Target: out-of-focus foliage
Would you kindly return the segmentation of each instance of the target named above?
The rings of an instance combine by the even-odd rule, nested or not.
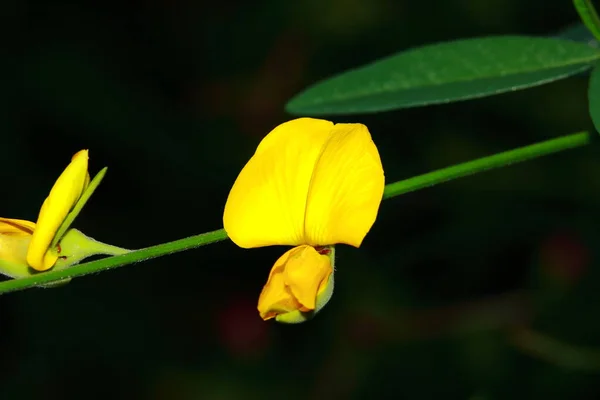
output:
[[[589,105],[590,115],[596,129],[600,128],[600,70],[594,69],[592,72],[590,79],[590,85],[588,89]]]
[[[489,399],[508,398],[595,398],[600,392],[593,349],[600,347],[598,242],[600,153],[595,145],[487,173],[385,201],[376,224],[360,249],[337,248],[336,295],[313,321],[293,327],[262,323],[255,310],[257,295],[281,249],[242,250],[227,242],[81,279],[60,288],[28,291],[0,297],[1,398],[77,399],[81,398],[216,399],[425,398]],[[67,157],[77,150],[89,147],[91,168],[109,165],[107,177],[77,220],[75,227],[98,239],[131,249],[220,228],[223,208],[231,184],[263,135],[289,117],[283,107],[294,94],[326,77],[404,49],[460,38],[506,34],[550,36],[578,20],[570,2],[504,0],[424,2],[380,0],[314,0],[299,2],[226,0],[210,4],[198,2],[24,2],[9,0],[3,3],[8,42],[1,67],[5,80],[0,118],[4,148],[0,173],[7,194],[0,199],[2,215],[32,220]],[[593,127],[586,99],[588,76],[577,76],[548,85],[484,99],[371,115],[358,115],[336,120],[366,123],[378,145],[389,182],[463,161]],[[555,343],[547,354],[540,353],[540,344]]]

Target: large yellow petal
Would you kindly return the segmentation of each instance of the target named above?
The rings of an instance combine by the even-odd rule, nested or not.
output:
[[[304,243],[304,221],[307,195],[314,168],[323,146],[329,137],[333,124],[324,120],[305,118],[300,118],[279,125],[263,139],[253,156],[241,171],[231,190],[225,206],[223,221],[225,230],[234,243],[243,248],[248,248],[275,245],[296,245]]]
[[[56,252],[48,248],[64,219],[81,195],[88,178],[88,150],[82,150],[74,155],[71,162],[57,180],[41,208],[27,255],[27,263],[36,270],[43,271],[52,267],[58,258]]]
[[[385,182],[383,169],[378,151],[366,126],[359,124],[336,124],[331,133],[315,166],[307,201],[305,224],[306,243],[314,246],[342,243],[358,247],[375,221],[382,198]]]

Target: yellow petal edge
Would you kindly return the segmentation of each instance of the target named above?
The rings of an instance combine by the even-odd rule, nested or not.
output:
[[[344,243],[358,248],[376,220],[383,194],[385,183],[384,172],[378,151],[366,126],[362,124],[336,124],[332,129],[314,169],[307,200],[305,220],[305,243],[315,246]]]
[[[88,171],[88,150],[81,150],[73,156],[72,160],[57,180],[43,204],[40,211],[27,254],[27,263],[33,268],[39,271],[44,271],[52,267],[58,258],[58,254],[49,247],[58,229],[67,215],[80,197],[89,179]]]

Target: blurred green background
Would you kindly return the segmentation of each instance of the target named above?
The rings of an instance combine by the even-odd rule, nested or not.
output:
[[[599,243],[600,149],[597,144],[441,185],[383,202],[378,221],[360,249],[338,247],[336,291],[328,306],[310,322],[292,327],[259,320],[256,299],[281,248],[243,250],[225,242],[80,279],[57,289],[36,289],[0,296],[0,399],[397,399],[600,399],[600,286]],[[91,174],[108,165],[108,175],[77,221],[75,226],[98,240],[129,248],[139,248],[219,228],[228,189],[262,137],[278,124],[292,117],[282,111],[288,98],[315,81],[397,51],[437,41],[496,34],[552,35],[578,20],[570,1],[470,0],[419,1],[393,0],[218,1],[210,4],[193,1],[70,2],[4,0],[3,6],[5,31],[2,98],[1,216],[33,220],[55,179],[77,150],[89,147]],[[585,75],[541,87],[479,100],[386,113],[338,118],[334,121],[366,123],[380,151],[388,182],[592,127],[587,111]]]

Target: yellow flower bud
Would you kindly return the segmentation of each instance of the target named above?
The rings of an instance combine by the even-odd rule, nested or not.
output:
[[[328,302],[333,292],[334,284],[333,274],[334,270],[333,265],[334,255],[332,246],[320,248],[319,251],[310,245],[301,245],[290,250],[277,260],[270,273],[268,280],[261,293],[258,303],[258,311],[264,320],[275,318],[277,322],[292,323],[300,323],[310,318]]]
[[[54,267],[55,270],[69,267],[92,255],[117,255],[126,253],[128,250],[99,242],[74,229],[69,229],[71,223],[103,178],[106,168],[100,171],[91,182],[88,172],[88,150],[81,150],[73,156],[72,160],[57,180],[41,208],[37,223],[23,220],[0,218],[0,273],[15,278],[27,277]]]

